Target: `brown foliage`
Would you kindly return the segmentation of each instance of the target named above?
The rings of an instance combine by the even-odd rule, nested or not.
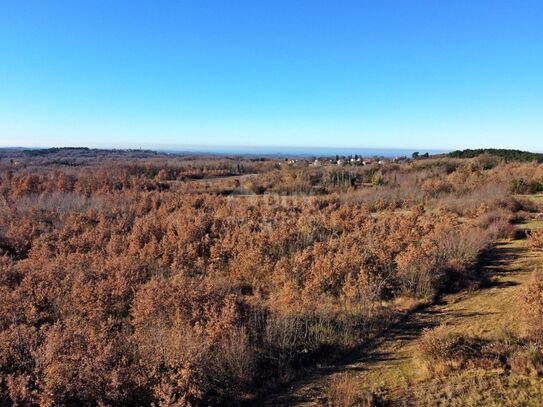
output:
[[[348,373],[339,373],[331,376],[328,382],[327,395],[327,406],[334,407],[349,407],[353,406],[362,407],[369,407],[381,405],[379,396],[367,390],[361,390],[359,387],[360,385],[356,378]]]
[[[481,251],[503,234],[509,224],[508,209],[502,206],[509,173],[519,174],[526,169],[499,165],[490,170],[438,161],[416,166],[330,168],[286,167],[281,161],[263,160],[142,158],[127,160],[93,157],[64,167],[39,156],[18,167],[0,166],[0,404],[43,405],[81,404],[200,405],[236,402],[246,393],[292,377],[313,361],[355,345],[382,329],[394,315],[383,303],[401,296],[426,297],[438,294],[445,284],[471,278],[470,267]],[[226,195],[241,185],[248,185],[256,195]],[[374,188],[365,185],[378,171],[382,181]],[[226,178],[253,173],[250,179]],[[497,181],[489,183],[490,171]]]
[[[418,344],[418,357],[423,369],[431,374],[445,374],[451,371],[469,367],[477,367],[487,369],[506,368],[512,364],[523,344],[514,338],[505,338],[495,341],[488,341],[477,338],[463,336],[462,334],[452,331],[445,324],[436,328],[425,330]]]
[[[537,229],[532,231],[528,234],[527,241],[528,245],[531,249],[535,251],[539,251],[543,250],[543,229]]]
[[[522,297],[524,316],[529,335],[535,342],[542,343],[543,339],[543,274],[540,269],[533,272],[531,280],[524,290]]]

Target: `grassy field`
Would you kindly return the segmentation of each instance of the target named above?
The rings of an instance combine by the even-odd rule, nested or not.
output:
[[[542,227],[543,227],[543,219],[538,219],[536,220],[532,220],[521,225],[521,226],[523,229],[532,230]]]
[[[533,194],[531,195],[525,195],[525,197],[526,197],[533,200],[537,202],[541,202],[543,205],[543,194]]]

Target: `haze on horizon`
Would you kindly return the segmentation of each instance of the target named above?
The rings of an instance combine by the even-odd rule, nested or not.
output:
[[[119,1],[3,1],[0,7],[0,146],[170,147],[191,145],[230,146],[340,147],[449,150],[459,148],[495,147],[543,151],[543,1],[513,1],[441,2],[425,0],[414,2],[392,1],[372,2],[315,0],[259,2],[245,0],[232,2],[206,1],[167,2]]]

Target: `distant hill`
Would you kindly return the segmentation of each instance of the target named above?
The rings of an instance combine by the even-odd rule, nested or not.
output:
[[[473,158],[486,153],[495,156],[503,158],[508,161],[532,161],[543,162],[543,154],[511,149],[467,149],[463,150],[458,150],[448,153],[448,157],[455,158]]]
[[[108,156],[109,157],[127,157],[131,158],[146,157],[153,157],[159,155],[169,155],[166,153],[160,153],[152,150],[132,149],[99,149],[84,147],[67,147],[37,148],[10,147],[8,148],[0,148],[0,158],[15,158],[19,159],[34,158],[52,159],[61,158],[91,158]]]
[[[66,152],[85,152],[92,151],[87,147],[55,147],[51,148],[46,148],[26,149],[22,150],[22,153],[29,156],[43,156],[57,153]],[[94,151],[100,151],[99,149]]]

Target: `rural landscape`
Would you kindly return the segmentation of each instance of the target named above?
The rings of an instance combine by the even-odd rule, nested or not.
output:
[[[0,160],[0,405],[148,405],[173,406],[228,405],[428,406],[437,405],[541,405],[543,398],[543,268],[543,155],[504,150],[472,150],[427,157],[417,154],[399,159],[339,157],[306,158],[187,156],[140,150],[59,149],[2,150]]]
[[[0,0],[0,407],[543,407],[543,0],[404,1],[312,0],[154,0]]]

